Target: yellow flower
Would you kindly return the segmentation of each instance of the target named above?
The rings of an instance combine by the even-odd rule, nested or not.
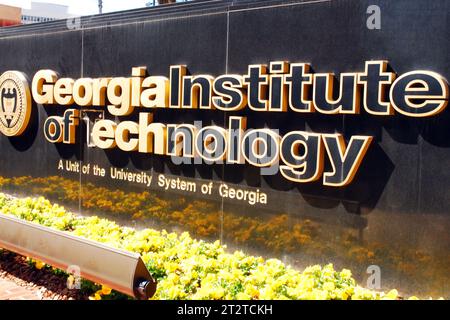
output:
[[[239,300],[250,300],[251,298],[251,296],[243,292],[239,292],[236,296],[236,299]]]
[[[69,275],[69,277],[67,279],[67,286],[70,290],[71,289],[74,287],[75,281],[75,277],[74,279],[73,275]]]
[[[245,294],[246,294],[253,298],[259,298],[260,293],[256,286],[252,285],[247,285],[245,288]]]
[[[309,290],[313,289],[315,284],[314,279],[310,278],[306,278],[308,279],[304,279],[302,282],[303,287],[307,290]]]
[[[37,260],[35,263],[35,267],[39,270],[45,267],[45,263],[44,263],[41,261]]]
[[[213,243],[191,238],[187,232],[179,235],[177,233],[150,229],[136,230],[120,226],[112,221],[95,217],[80,217],[70,213],[60,206],[54,205],[44,198],[9,198],[0,192],[0,214],[10,214],[29,221],[44,224],[49,227],[65,230],[74,235],[105,243],[111,246],[136,252],[141,254],[148,268],[161,276],[154,299],[286,299],[398,299],[398,292],[394,290],[382,293],[357,286],[350,270],[344,269],[340,272],[335,271],[332,264],[322,266],[318,265],[310,266],[302,272],[289,266],[277,259],[266,260],[260,257],[251,256],[241,251],[230,253],[217,241]],[[171,200],[163,200],[150,193],[135,193],[96,187],[89,184],[80,193],[77,184],[63,180],[59,177],[49,177],[28,185],[41,185],[49,190],[35,193],[51,194],[54,185],[65,192],[61,197],[73,201],[82,197],[84,209],[99,207],[114,213],[141,212],[144,218],[167,219],[171,223],[176,221],[187,225],[198,225],[199,233],[210,234],[215,231],[211,226],[220,214],[205,202],[200,201],[188,205],[187,200],[183,198],[175,201],[177,205],[172,207]],[[290,236],[278,230],[277,223],[287,227],[289,223],[287,214],[274,219],[266,223],[257,221],[256,224],[248,218],[231,219],[226,214],[224,223],[227,227],[251,230],[250,235],[238,233],[237,240],[244,241],[259,234],[257,242],[280,249],[287,245],[287,253],[295,246],[281,240]],[[304,226],[294,227],[294,237],[298,243],[308,238],[309,228],[315,226],[305,221]],[[351,256],[375,257],[374,248],[366,249],[361,247],[357,250],[350,250]],[[110,288],[102,285],[99,291],[91,294],[90,300],[100,300],[112,292]],[[30,263],[38,269],[45,268],[45,263],[29,259]],[[24,185],[32,177],[15,179],[17,185]],[[68,285],[73,285],[77,279],[70,275],[67,279]],[[0,184],[5,183],[0,175]],[[209,216],[204,220],[203,215]]]
[[[398,291],[395,289],[394,289],[390,291],[382,298],[389,299],[393,299],[393,300],[397,299],[398,295]]]
[[[102,299],[100,294],[96,293],[92,296],[89,296],[89,300],[100,300]]]
[[[335,288],[335,286],[333,282],[326,282],[325,284],[324,282],[323,289],[329,291],[333,291]]]
[[[264,287],[260,292],[260,298],[263,300],[271,300],[277,297],[275,293],[272,289],[271,287]]]
[[[186,295],[180,286],[176,286],[172,285],[166,292],[167,294],[167,298],[172,299],[170,300],[177,299],[183,299],[185,296]]]
[[[328,277],[332,277],[335,271],[334,272],[333,264],[329,264],[325,266],[322,270],[323,276]]]
[[[345,291],[343,293],[342,291],[340,298],[343,300],[347,300],[349,296]]]
[[[350,279],[352,275],[351,271],[347,269],[343,269],[340,274],[341,274],[342,278],[346,279]]]
[[[419,300],[419,298],[415,296],[412,296],[407,299],[409,300]]]
[[[111,294],[111,290],[112,292],[111,288],[108,287],[104,285],[102,285],[101,292],[103,295],[107,295]]]
[[[304,271],[304,273],[313,273],[321,271],[321,266],[317,265],[315,265],[307,267]]]
[[[325,300],[329,299],[328,294],[326,291],[320,290],[315,290],[316,295],[315,300]]]
[[[171,262],[167,262],[164,266],[164,267],[168,272],[169,273],[173,273],[179,269],[179,265],[177,263]]]
[[[220,287],[221,288],[216,288],[212,290],[211,294],[211,298],[217,300],[221,299],[225,294],[224,289]]]

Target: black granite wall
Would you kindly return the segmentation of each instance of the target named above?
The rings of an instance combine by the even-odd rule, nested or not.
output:
[[[364,286],[367,266],[378,265],[381,269],[381,287],[397,287],[403,292],[449,296],[450,289],[450,214],[447,207],[450,199],[450,159],[449,110],[431,118],[409,118],[404,116],[378,117],[363,113],[359,115],[332,115],[287,113],[277,114],[252,112],[247,109],[237,112],[189,110],[157,110],[154,121],[165,123],[191,123],[200,119],[204,126],[211,124],[225,126],[230,115],[246,115],[249,128],[278,128],[281,134],[294,130],[309,130],[321,133],[342,133],[347,140],[354,134],[372,135],[374,139],[354,180],[349,186],[340,188],[324,187],[320,181],[307,184],[291,183],[279,175],[261,175],[259,168],[248,165],[174,165],[170,157],[91,148],[84,143],[85,127],[79,126],[79,142],[74,145],[51,144],[45,140],[42,129],[47,116],[61,113],[62,107],[34,105],[31,125],[23,136],[14,138],[0,137],[0,191],[17,194],[43,195],[82,214],[107,216],[126,224],[190,232],[198,238],[219,239],[230,247],[269,257],[276,257],[296,266],[332,262],[338,267],[351,267]],[[227,73],[245,74],[248,65],[279,60],[310,63],[315,72],[363,72],[365,60],[388,60],[390,68],[398,74],[414,70],[434,71],[450,79],[448,16],[450,4],[447,0],[422,0],[338,0],[327,1],[203,1],[42,24],[0,29],[0,71],[19,70],[31,77],[39,69],[51,69],[66,77],[130,76],[132,66],[147,66],[150,74],[169,76],[169,65],[186,64],[191,74],[209,74],[216,76]],[[165,190],[157,185],[159,174],[174,178],[180,177],[200,183],[215,182],[212,195],[175,190]],[[267,193],[267,205],[221,198],[217,190],[221,182],[249,190]],[[114,180],[109,177],[111,166],[154,176],[151,186]],[[106,178],[58,169],[60,159],[101,166],[106,169]],[[367,29],[367,7],[374,4],[381,8],[381,30]]]

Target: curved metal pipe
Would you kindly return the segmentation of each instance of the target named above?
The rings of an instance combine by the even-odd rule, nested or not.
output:
[[[104,244],[71,235],[67,233],[32,223],[10,216],[0,214],[0,247],[41,261],[63,270],[73,269],[73,267],[80,271],[80,276],[97,283],[105,285],[111,288],[139,299],[148,299],[155,295],[157,284],[147,269],[139,254],[113,248]]]

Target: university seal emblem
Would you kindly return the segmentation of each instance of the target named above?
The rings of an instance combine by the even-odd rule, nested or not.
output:
[[[17,136],[22,134],[27,127],[30,119],[32,105],[30,91],[26,77],[22,72],[16,71],[5,71],[0,77],[0,132],[7,136]]]

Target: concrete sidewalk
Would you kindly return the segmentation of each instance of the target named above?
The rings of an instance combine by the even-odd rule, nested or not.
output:
[[[23,287],[20,286],[11,279],[0,278],[0,300],[41,300],[41,297],[39,296],[39,292],[37,288],[34,290],[33,288]]]
[[[80,290],[68,290],[67,283],[66,277],[56,274],[51,268],[47,268],[38,269],[34,266],[24,257],[4,250],[3,252],[0,252],[0,300],[84,300],[88,299],[89,293],[84,293]]]

